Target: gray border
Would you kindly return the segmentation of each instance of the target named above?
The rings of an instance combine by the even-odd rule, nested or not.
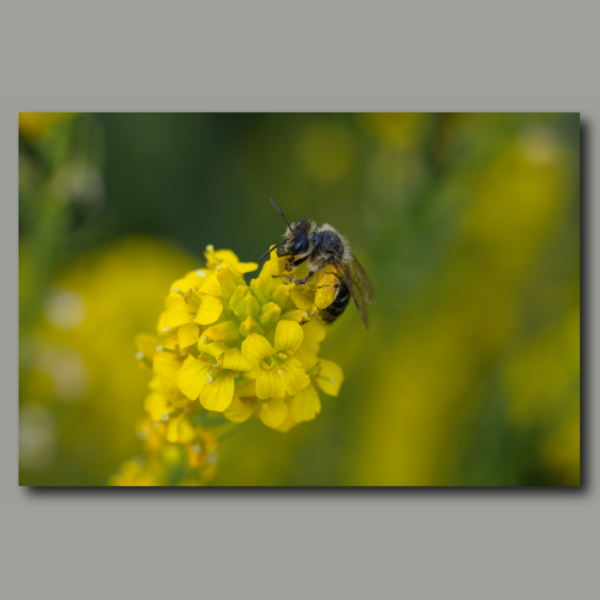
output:
[[[598,50],[590,5],[570,2],[560,13],[547,3],[504,2],[491,8],[478,24],[469,20],[482,12],[465,0],[437,8],[425,3],[415,7],[368,4],[362,8],[305,3],[282,16],[280,5],[259,2],[237,7],[225,3],[209,8],[197,3],[189,15],[170,4],[163,14],[143,5],[110,11],[107,4],[75,25],[73,10],[47,12],[27,5],[14,7],[2,34],[2,57],[14,60],[2,69],[0,128],[2,211],[0,243],[4,280],[2,327],[7,342],[2,345],[5,410],[0,439],[2,542],[8,575],[2,585],[10,598],[28,598],[55,593],[64,597],[153,596],[191,592],[229,597],[276,593],[288,597],[350,593],[364,598],[409,591],[411,597],[432,598],[450,594],[476,598],[535,597],[590,596],[598,547],[597,449],[591,439],[598,417],[588,400],[594,397],[592,336],[599,330],[590,313],[599,283],[590,281],[591,253],[599,253],[592,231],[598,230],[598,212],[593,203],[593,175],[599,167],[591,132],[600,119],[600,85],[595,75]],[[17,488],[17,321],[17,203],[16,119],[19,110],[237,111],[250,110],[416,110],[484,110],[581,111],[588,147],[584,154],[583,218],[584,284],[582,288],[584,369],[584,486],[579,490],[332,490],[135,492],[85,491],[30,491]]]

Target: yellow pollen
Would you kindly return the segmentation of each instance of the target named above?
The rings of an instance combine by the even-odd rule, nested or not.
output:
[[[206,343],[208,341],[208,337],[205,335],[202,336],[202,341]]]
[[[208,251],[212,251],[214,250],[214,246],[211,244],[210,244],[206,246],[206,250]]]
[[[283,372],[282,370],[278,370],[277,373],[279,376],[283,376]]]
[[[309,316],[307,312],[304,312],[302,316],[305,318],[309,318],[307,317]]]
[[[162,421],[167,421],[169,419],[169,415],[166,411],[162,416],[162,418],[161,416]]]
[[[199,276],[203,277],[207,277],[207,274],[205,273],[199,269],[194,272]]]
[[[158,345],[156,348],[157,353],[158,352],[161,352],[163,350],[163,346],[162,345]]]
[[[138,360],[142,360],[143,358],[143,353],[141,352],[137,352],[136,355],[135,355]]]
[[[332,377],[331,379],[331,383],[334,384],[336,383],[336,379]]]
[[[169,327],[165,327],[161,329],[163,330],[161,331],[166,332],[170,330],[170,328]]]
[[[217,271],[220,271],[222,267],[219,265],[217,265],[216,268]]]
[[[179,287],[174,287],[173,290],[174,293],[178,293],[179,291]]]
[[[263,404],[262,408],[265,412],[269,410],[269,408],[267,404]]]
[[[213,381],[212,375],[211,377],[210,375],[206,377],[206,382],[209,384],[211,384]]]
[[[199,444],[195,444],[191,446],[191,449],[197,454],[199,454],[201,451],[201,447]]]

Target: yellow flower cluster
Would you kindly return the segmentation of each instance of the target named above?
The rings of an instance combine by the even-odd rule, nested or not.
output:
[[[257,417],[268,427],[285,432],[301,422],[313,419],[322,409],[317,389],[336,397],[343,380],[343,372],[337,364],[318,357],[320,342],[325,338],[325,328],[318,317],[319,306],[315,304],[315,285],[297,286],[282,276],[285,261],[273,252],[258,276],[247,284],[243,275],[257,269],[257,263],[242,263],[231,250],[217,250],[208,245],[205,254],[207,267],[190,272],[172,284],[163,313],[159,317],[157,336],[141,334],[136,340],[140,363],[152,369],[153,375],[144,405],[147,415],[138,426],[138,435],[146,441],[146,449],[156,453],[167,443],[185,448],[185,466],[200,469],[205,481],[213,476],[218,443],[215,428],[229,422],[239,423]],[[123,470],[146,482],[139,465],[126,464]],[[129,484],[113,479],[116,484]]]

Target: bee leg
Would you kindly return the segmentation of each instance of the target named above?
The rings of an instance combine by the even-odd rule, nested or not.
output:
[[[307,257],[297,259],[295,260],[288,260],[287,263],[287,270],[291,271],[295,270],[295,269],[309,258],[309,256],[305,256]]]
[[[313,271],[309,271],[304,279],[294,279],[293,282],[297,285],[304,285],[314,276],[315,272]]]
[[[297,267],[308,259],[308,255],[306,257],[295,260],[286,260],[286,272],[291,274]],[[286,281],[291,282],[292,278],[288,276],[283,273],[279,275],[272,275],[272,277],[276,277],[283,276]]]

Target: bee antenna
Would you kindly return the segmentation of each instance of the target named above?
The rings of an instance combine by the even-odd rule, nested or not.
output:
[[[282,240],[281,242],[271,248],[260,258],[259,263],[263,261],[274,249],[283,244],[285,240]]]
[[[270,199],[270,200],[272,204],[284,219],[288,225],[290,228],[291,226],[289,222],[283,213],[271,198]]]

